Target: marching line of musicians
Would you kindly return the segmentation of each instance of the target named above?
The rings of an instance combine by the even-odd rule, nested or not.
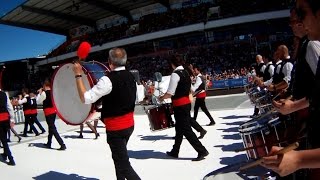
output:
[[[282,148],[268,145],[268,156],[263,157],[261,165],[272,170],[281,176],[285,176],[291,179],[319,179],[320,175],[320,123],[319,119],[320,115],[320,67],[319,63],[320,53],[320,1],[308,0],[297,0],[296,5],[290,12],[290,25],[295,36],[295,49],[291,58],[289,55],[288,48],[284,45],[279,45],[273,56],[274,62],[270,62],[270,58],[266,56],[256,55],[257,65],[255,69],[256,77],[253,78],[253,82],[258,86],[254,88],[257,92],[267,90],[267,95],[270,94],[269,102],[272,107],[271,111],[275,110],[280,113],[279,117],[284,123],[293,122],[294,130],[290,133],[285,133],[291,141],[298,141],[300,145],[299,149],[280,155],[273,155]],[[253,120],[259,121],[265,117],[266,112],[259,114],[259,110],[264,109],[259,106],[257,99],[261,100],[261,97],[252,97],[253,93],[248,90],[248,95],[257,104],[253,116]],[[287,126],[285,130],[292,128]],[[278,137],[278,144],[281,145]]]
[[[320,51],[320,0],[297,0],[296,5],[291,11],[290,18],[290,25],[298,41],[294,56],[289,56],[288,48],[284,45],[279,46],[273,56],[275,62],[271,63],[266,56],[257,56],[257,63],[255,84],[273,93],[272,106],[283,115],[293,114],[293,121],[306,123],[305,128],[299,132],[306,132],[306,137],[299,150],[295,150],[279,155],[272,155],[282,147],[272,147],[267,157],[263,157],[261,165],[274,171],[282,176],[288,175],[301,169],[311,169],[306,177],[310,179],[320,177],[315,174],[320,166],[320,120],[320,67],[319,63]],[[141,179],[130,164],[127,149],[127,144],[134,129],[134,110],[136,98],[136,83],[133,76],[125,68],[127,57],[125,50],[121,48],[114,48],[109,51],[107,60],[111,70],[108,76],[104,76],[90,89],[85,88],[82,78],[83,73],[82,66],[78,63],[73,64],[73,69],[79,97],[82,103],[90,104],[95,103],[98,99],[102,99],[101,119],[105,125],[108,143],[112,153],[117,179]],[[178,56],[173,56],[168,59],[173,71],[167,92],[159,98],[160,102],[168,98],[172,98],[176,134],[173,149],[166,154],[174,158],[178,158],[181,143],[184,135],[199,155],[193,161],[203,160],[209,153],[196,136],[192,129],[192,124],[196,122],[190,115],[191,103],[189,97],[191,82],[190,76],[182,58]],[[3,159],[9,159],[9,165],[15,164],[7,143],[7,132],[10,127],[10,119],[13,119],[12,106],[6,94],[1,90],[0,97],[0,135],[4,150]],[[43,103],[46,118],[49,128],[47,147],[51,147],[52,135],[56,138],[60,145],[60,150],[65,150],[66,146],[58,134],[54,123],[56,112],[52,105],[50,93],[50,86],[46,88],[45,83],[44,88],[45,93],[41,93],[45,98]],[[263,116],[255,110],[255,117]],[[38,135],[36,130],[32,127],[33,123],[29,123],[33,131]],[[306,107],[308,114],[304,114]]]

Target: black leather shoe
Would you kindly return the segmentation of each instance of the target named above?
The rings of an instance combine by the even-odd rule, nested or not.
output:
[[[76,138],[81,138],[82,140],[83,136],[82,134],[80,135]]]
[[[204,159],[205,159],[206,156],[210,154],[209,153],[207,150],[204,154],[198,154],[198,157],[194,159],[191,160],[194,161],[200,161]]]
[[[64,143],[62,146],[61,144],[61,147],[57,150],[66,150],[66,147]]]
[[[215,121],[211,121],[207,126],[212,126],[216,124]]]
[[[178,158],[178,154],[174,153],[170,151],[167,151],[166,154],[171,157]]]
[[[20,137],[18,137],[18,140],[19,144],[22,138]]]
[[[204,130],[200,132],[200,137],[199,135],[198,139],[202,139],[205,135],[207,132],[208,131]]]
[[[95,134],[95,139],[99,139],[97,138],[101,135],[98,133]]]
[[[7,154],[6,156],[3,152],[1,155],[1,156],[4,161],[8,160],[7,159]]]
[[[14,160],[12,160],[14,159],[10,160],[7,164],[11,166],[15,166],[16,164]]]
[[[47,133],[46,132],[46,131],[42,131],[41,134]]]
[[[51,149],[51,145],[46,143],[42,145],[45,146],[43,147],[50,149]]]

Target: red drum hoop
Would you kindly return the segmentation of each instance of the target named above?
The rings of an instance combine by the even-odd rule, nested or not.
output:
[[[58,116],[66,123],[72,125],[78,125],[89,119],[92,114],[94,108],[94,104],[86,104],[82,103],[79,97],[75,79],[74,80],[73,63],[67,63],[57,68],[53,76],[52,87],[52,100],[53,104],[57,111]],[[98,80],[108,72],[110,72],[109,68],[105,65],[99,62],[95,61],[87,62],[81,64],[85,75],[82,76],[82,79],[87,90],[92,88],[98,81]]]

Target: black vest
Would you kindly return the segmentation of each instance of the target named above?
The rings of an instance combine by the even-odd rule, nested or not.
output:
[[[173,72],[177,74],[178,74],[180,78],[180,82],[179,80],[175,93],[175,95],[171,97],[172,100],[177,99],[183,97],[189,96],[191,84],[191,80],[189,75],[187,71],[185,70],[177,70]]]
[[[0,92],[0,113],[8,112],[7,107],[7,96],[5,92],[1,91]]]
[[[122,70],[120,71],[112,71],[108,76],[111,81],[112,85],[112,89],[111,93],[103,97],[102,98],[102,112],[101,117],[104,118],[120,116],[134,111],[135,105],[137,88],[136,86],[136,82],[133,75],[130,72],[126,70]]]
[[[308,44],[309,40],[305,37],[301,39],[299,47],[300,47],[297,55],[297,59],[293,70],[291,83],[292,85],[292,89],[291,89],[293,97],[296,101],[307,96],[312,88],[312,87],[314,83],[314,75],[312,71],[305,58]]]
[[[269,72],[270,67],[274,65],[272,64],[268,64],[265,69],[264,73],[262,77],[263,77],[263,81],[267,81],[271,79],[272,76]]]
[[[31,109],[31,99],[29,95],[27,98],[26,96],[27,102],[25,103],[23,103],[23,110],[27,110]]]
[[[283,81],[283,79],[285,76],[283,72],[282,72],[284,67],[287,63],[291,63],[292,60],[283,60],[285,61],[281,61],[283,62],[279,64],[279,65],[281,64],[279,73],[275,72],[273,78],[273,84],[277,84]],[[280,66],[276,67],[279,68],[279,67]]]
[[[318,60],[316,75],[314,79],[314,84],[309,97],[309,101],[310,105],[309,104],[310,114],[310,118],[308,122],[308,132],[309,142],[311,146],[311,148],[320,148],[320,123],[319,119],[320,115],[320,94],[319,96],[320,88],[320,60]]]
[[[30,99],[30,102],[32,102],[31,107],[31,109],[37,109],[37,103],[35,97],[34,99]]]
[[[43,101],[43,109],[48,108],[52,108],[53,106],[51,98],[51,90],[47,90],[45,91],[44,91],[46,95],[46,99]]]
[[[261,63],[256,66],[255,67],[256,75],[259,77],[263,77],[264,73],[265,72],[261,72],[261,69],[264,65],[264,63]]]
[[[199,92],[203,90],[205,90],[206,84],[206,80],[204,76],[200,76],[199,78],[200,78],[202,82],[200,86],[195,90],[195,92]]]

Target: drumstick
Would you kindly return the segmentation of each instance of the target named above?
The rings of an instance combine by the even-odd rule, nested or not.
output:
[[[274,155],[284,154],[297,148],[298,146],[299,148],[299,144],[300,143],[296,142],[294,143],[293,143],[282,149],[273,154]],[[250,168],[254,167],[260,164],[263,160],[263,158],[261,158],[257,160],[253,162],[252,162],[240,167],[239,170],[239,171],[243,171]],[[271,154],[270,156],[272,156]]]

